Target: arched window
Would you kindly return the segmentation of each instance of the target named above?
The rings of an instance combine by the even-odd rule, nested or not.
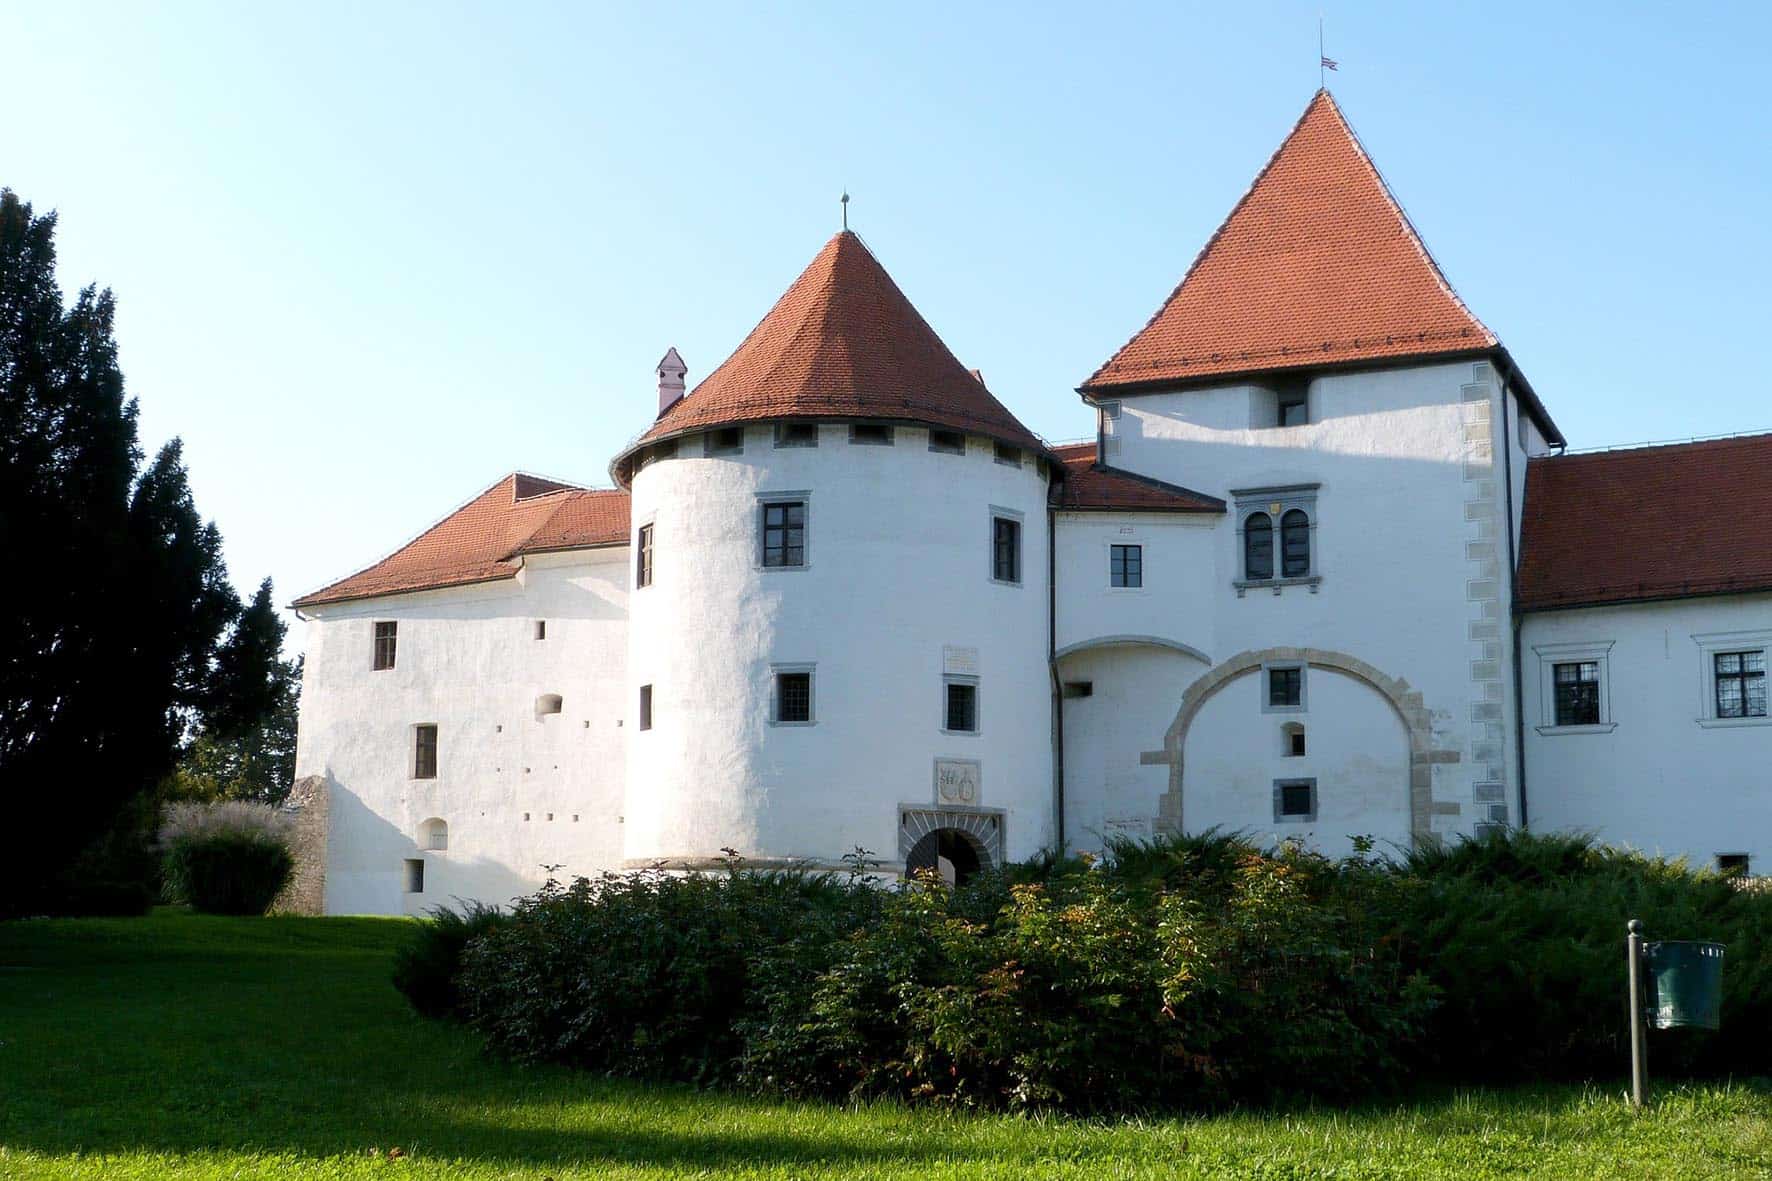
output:
[[[1282,576],[1287,578],[1304,577],[1310,575],[1310,524],[1308,515],[1301,509],[1293,509],[1286,512],[1281,520],[1282,564]]]
[[[1245,575],[1246,580],[1264,580],[1273,578],[1273,532],[1271,520],[1267,514],[1257,512],[1248,517],[1244,525]]]
[[[431,818],[420,825],[420,844],[423,849],[431,851],[446,851],[448,847],[448,825],[442,818]]]

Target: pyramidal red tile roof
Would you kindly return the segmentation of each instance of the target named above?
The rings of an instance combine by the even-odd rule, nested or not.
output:
[[[1225,500],[1179,486],[1098,463],[1096,443],[1057,445],[1051,450],[1064,467],[1064,480],[1055,491],[1051,505],[1059,511],[1134,511],[1223,513],[1226,508]]]
[[[947,348],[856,234],[847,229],[832,238],[728,359],[685,396],[664,411],[652,427],[611,465],[618,480],[626,482],[635,450],[647,443],[689,431],[781,418],[867,419],[907,421],[978,433],[1038,451],[1045,447]]]
[[[344,579],[295,600],[295,608],[490,581],[515,576],[523,554],[624,544],[628,542],[630,497],[624,491],[586,489],[521,473],[512,473],[381,561]]]
[[[1772,589],[1772,486],[1772,433],[1752,436],[1534,459],[1528,462],[1517,591],[1518,608],[1531,610]]]
[[[1326,89],[1319,90],[1294,128],[1152,319],[1083,384],[1085,394],[1193,378],[1493,349],[1499,341],[1459,300]]]

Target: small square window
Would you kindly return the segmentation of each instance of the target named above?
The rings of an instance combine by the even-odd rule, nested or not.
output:
[[[741,427],[728,427],[709,432],[704,438],[704,454],[708,456],[729,455],[743,453],[744,429]]]
[[[423,893],[425,889],[425,862],[421,859],[405,859],[404,864],[404,886],[405,892],[414,894]]]
[[[1063,698],[1074,699],[1091,697],[1093,693],[1093,681],[1074,681],[1063,683]]]
[[[547,633],[547,625],[545,620],[536,620],[534,627],[534,635],[536,640],[545,640]]]
[[[1598,661],[1580,661],[1555,664],[1553,672],[1555,701],[1554,710],[1555,726],[1600,725],[1600,680]]]
[[[638,713],[639,711],[638,729],[642,731],[649,731],[652,727],[653,703],[653,687],[650,683],[639,687]]]
[[[1315,821],[1317,812],[1316,783],[1315,779],[1276,780],[1274,793],[1275,821]]]
[[[1303,757],[1306,753],[1306,735],[1303,725],[1289,724],[1284,729],[1285,757]]]
[[[818,443],[818,428],[816,423],[778,423],[775,428],[775,446],[779,448],[800,447],[816,447]]]
[[[1005,583],[1019,584],[1021,580],[1021,522],[1012,518],[993,515],[992,522],[992,580]]]
[[[806,506],[804,501],[784,501],[768,501],[761,505],[762,563],[765,568],[796,568],[805,566],[805,530]]]
[[[1142,546],[1135,544],[1115,544],[1110,547],[1110,586],[1117,588],[1142,588]]]
[[[1303,706],[1303,667],[1294,665],[1267,668],[1267,687],[1266,703],[1269,709],[1297,709]]]
[[[892,427],[884,424],[859,423],[850,425],[850,444],[885,446],[891,446],[894,441],[894,432]]]
[[[954,733],[978,733],[978,688],[976,683],[950,680],[945,683],[944,720],[943,730]]]
[[[414,750],[413,777],[417,779],[436,779],[438,764],[438,726],[434,724],[420,724],[414,727]]]
[[[1022,452],[1021,448],[998,442],[995,446],[995,462],[1018,467],[1022,465]]]
[[[780,671],[775,674],[774,713],[773,721],[779,724],[807,724],[813,722],[812,671]]]
[[[635,584],[637,588],[649,587],[653,582],[654,540],[654,526],[650,523],[640,526],[637,539]]]
[[[929,438],[929,450],[949,454],[964,454],[966,449],[966,438],[963,433],[943,430],[931,430]]]
[[[376,671],[387,670],[395,667],[397,638],[397,622],[387,621],[374,623],[373,656],[372,668]]]

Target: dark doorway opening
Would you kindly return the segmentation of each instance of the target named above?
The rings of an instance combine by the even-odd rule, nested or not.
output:
[[[983,868],[983,861],[978,848],[970,836],[957,829],[941,828],[930,832],[917,841],[906,858],[906,874],[914,874],[921,870],[934,870],[949,886],[962,884]]]

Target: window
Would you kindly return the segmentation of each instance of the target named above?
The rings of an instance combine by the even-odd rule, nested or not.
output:
[[[649,731],[652,727],[653,701],[653,687],[650,683],[639,687],[639,697],[638,710],[639,714],[638,727],[640,731]]]
[[[636,571],[635,584],[637,588],[649,587],[653,582],[654,538],[654,526],[649,523],[639,527],[636,560]]]
[[[710,432],[704,436],[704,456],[728,455],[742,453],[743,449],[744,431],[743,427],[728,427]]]
[[[778,666],[774,674],[772,722],[779,725],[810,724],[814,721],[813,708],[813,672],[809,666]]]
[[[1102,417],[1105,421],[1116,421],[1121,417],[1122,404],[1119,400],[1100,402],[1098,406]]]
[[[1291,779],[1274,781],[1274,818],[1276,822],[1314,822],[1317,817],[1316,779]]]
[[[1021,580],[1021,522],[1017,519],[999,515],[992,515],[992,580],[1003,583],[1019,584]]]
[[[1270,711],[1281,710],[1298,710],[1304,707],[1304,669],[1302,665],[1263,666],[1266,682],[1265,708]]]
[[[775,426],[775,444],[776,448],[801,447],[816,447],[818,442],[818,428],[816,423],[780,423]]]
[[[372,668],[377,671],[395,668],[397,637],[397,622],[375,622],[373,637],[373,661]]]
[[[931,430],[929,438],[929,451],[953,454],[964,454],[966,449],[966,436],[960,432],[941,430]]]
[[[1717,870],[1722,875],[1744,877],[1751,876],[1750,863],[1750,856],[1745,853],[1718,853],[1716,857]]]
[[[995,462],[1020,467],[1022,462],[1022,453],[1021,448],[998,442],[995,446]]]
[[[1587,726],[1600,724],[1600,674],[1598,661],[1576,661],[1555,664],[1553,671],[1554,697],[1554,724],[1558,726]]]
[[[893,427],[887,425],[858,423],[850,426],[850,444],[888,446],[894,443]]]
[[[979,729],[978,720],[978,688],[976,679],[944,678],[944,718],[943,731],[951,733],[977,733]]]
[[[1092,697],[1093,691],[1093,681],[1074,681],[1064,683],[1062,693],[1064,698],[1071,699]]]
[[[413,777],[417,779],[432,779],[437,777],[438,757],[438,728],[436,724],[420,724],[414,727],[414,750]]]
[[[425,888],[424,879],[425,865],[423,859],[406,859],[404,862],[405,876],[404,888],[406,893],[423,893]]]
[[[1767,717],[1766,663],[1764,650],[1713,653],[1714,677],[1715,717],[1719,719],[1762,718]]]
[[[794,500],[764,502],[761,506],[762,540],[762,565],[767,568],[796,568],[805,566],[805,526],[806,506],[804,501]]]
[[[537,718],[549,715],[559,715],[563,709],[563,697],[559,694],[544,694],[537,697],[534,707],[534,711]]]
[[[448,825],[442,818],[432,818],[424,822],[420,827],[420,846],[430,851],[446,851],[448,847]]]
[[[1305,727],[1295,721],[1282,725],[1282,757],[1303,757],[1306,753]]]
[[[1309,379],[1304,377],[1283,378],[1276,389],[1276,426],[1285,427],[1304,425],[1309,422],[1308,407]]]
[[[534,627],[534,635],[536,640],[546,640],[546,629],[547,625],[545,620],[536,620]]]
[[[1142,546],[1137,544],[1112,544],[1110,548],[1110,586],[1117,588],[1142,588]]]
[[[1244,522],[1244,560],[1245,578],[1251,581],[1268,580],[1273,577],[1273,532],[1271,520],[1266,513],[1255,513]]]
[[[1282,576],[1288,578],[1306,577],[1310,571],[1310,525],[1308,516],[1303,510],[1293,509],[1286,511],[1281,520]]]

